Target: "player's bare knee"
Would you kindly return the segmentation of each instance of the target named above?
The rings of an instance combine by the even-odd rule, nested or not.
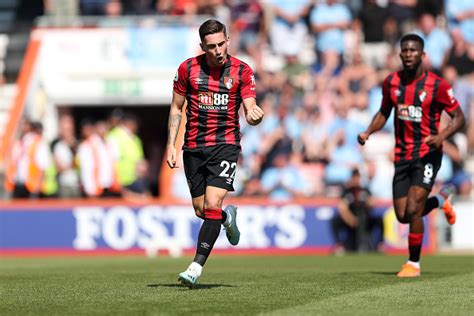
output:
[[[222,209],[222,207],[223,199],[218,197],[210,198],[206,197],[205,202],[205,209]]]
[[[406,213],[408,222],[413,222],[411,221],[417,220],[422,217],[422,213],[417,206],[418,205],[413,205],[415,206],[409,207],[407,208]]]
[[[406,215],[406,212],[402,214],[396,213],[395,212],[398,222],[399,222],[403,224],[405,224],[409,223],[409,220]]]

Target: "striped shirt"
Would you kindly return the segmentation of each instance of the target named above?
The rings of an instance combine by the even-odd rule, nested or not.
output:
[[[244,99],[256,97],[255,90],[255,79],[253,71],[247,64],[229,55],[227,61],[222,67],[212,68],[207,65],[205,54],[190,58],[180,65],[174,80],[174,92],[186,97],[187,105],[186,111],[187,121],[183,149],[190,149],[207,147],[226,144],[240,145],[239,107]]]
[[[419,78],[409,81],[404,77],[403,70],[389,74],[383,84],[383,88],[382,113],[388,117],[393,107],[395,110],[394,122],[396,143],[395,150],[395,163],[399,162],[408,161],[423,157],[431,151],[437,150],[441,151],[441,148],[437,149],[430,148],[424,141],[427,136],[438,134],[440,119],[443,110],[449,113],[459,107],[459,103],[454,97],[452,89],[446,81],[433,73],[426,70]]]

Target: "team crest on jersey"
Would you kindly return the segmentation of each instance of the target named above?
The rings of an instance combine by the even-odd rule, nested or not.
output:
[[[395,92],[395,94],[397,97],[401,95],[401,91],[398,89],[396,89]]]
[[[229,76],[225,76],[224,79],[224,83],[226,87],[226,88],[230,90],[233,86],[234,82],[234,79],[233,78]]]
[[[422,90],[419,91],[418,95],[421,102],[424,102],[425,98],[426,100],[427,93],[426,91],[422,89]]]

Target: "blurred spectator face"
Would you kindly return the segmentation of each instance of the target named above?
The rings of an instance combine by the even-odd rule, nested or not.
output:
[[[74,119],[69,115],[63,115],[59,120],[59,132],[61,136],[65,136],[65,135],[69,136],[70,135],[74,135]]]
[[[81,127],[81,132],[84,139],[86,139],[93,135],[95,131],[94,126],[91,122],[86,122],[88,123],[84,123]]]
[[[278,153],[275,157],[273,161],[273,166],[276,168],[280,168],[278,169],[284,168],[287,164],[289,156],[283,153]]]
[[[120,1],[118,0],[111,0],[106,4],[105,11],[106,16],[112,17],[121,16],[122,14],[122,5]]]
[[[123,123],[132,133],[136,133],[138,129],[138,125],[136,120],[132,119],[125,119]]]
[[[419,23],[421,31],[425,34],[430,34],[436,26],[436,24],[434,16],[430,14],[424,13],[420,18]]]
[[[98,135],[102,138],[104,139],[105,138],[108,131],[108,128],[105,122],[103,121],[97,121],[95,125],[95,130]]]
[[[21,126],[21,136],[22,136],[32,131],[31,122],[28,120],[23,120]]]
[[[218,67],[223,66],[227,59],[227,51],[229,42],[224,32],[218,32],[220,33],[210,34],[205,36],[201,44],[201,48],[206,54],[207,59],[208,63],[211,67]]]
[[[352,173],[351,177],[349,180],[348,185],[352,187],[361,187],[361,178],[360,174],[358,170],[354,170]]]
[[[454,84],[457,78],[457,69],[451,66],[448,66],[443,69],[443,76],[451,86]]]

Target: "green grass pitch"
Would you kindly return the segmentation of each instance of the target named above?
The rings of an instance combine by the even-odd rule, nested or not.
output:
[[[474,315],[474,256],[426,256],[422,258],[422,277],[415,279],[398,279],[395,275],[406,258],[398,256],[370,255],[348,255],[342,257],[316,256],[273,257],[269,256],[215,256],[210,258],[195,289],[190,290],[178,284],[177,275],[186,268],[190,261],[190,257],[175,259],[167,257],[148,258],[142,257],[116,257],[24,259],[0,258],[0,315],[160,315],[324,315]]]

